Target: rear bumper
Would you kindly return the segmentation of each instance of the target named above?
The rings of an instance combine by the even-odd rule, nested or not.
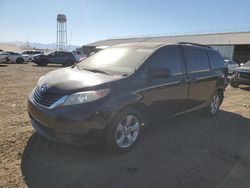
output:
[[[250,79],[237,79],[237,82],[240,84],[250,85]]]
[[[32,125],[37,132],[43,136],[53,141],[70,143],[83,144],[90,141],[93,142],[98,141],[98,139],[104,132],[105,128],[108,124],[108,122],[110,115],[108,109],[102,106],[93,104],[78,105],[65,107],[57,107],[53,109],[49,109],[41,106],[33,101],[31,93],[28,99],[28,110]]]
[[[250,85],[250,72],[237,72],[235,78],[236,80],[239,84],[243,84]]]

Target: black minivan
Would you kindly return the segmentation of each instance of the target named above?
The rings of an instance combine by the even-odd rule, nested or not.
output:
[[[227,76],[227,70],[224,65],[224,60],[218,52],[207,46],[189,43],[181,43],[168,45],[157,43],[142,43],[135,43],[118,45],[105,49],[89,57],[80,63],[74,66],[53,71],[40,78],[37,85],[29,95],[28,100],[28,111],[33,126],[41,135],[55,141],[80,144],[78,143],[95,142],[103,143],[110,149],[120,152],[125,152],[131,150],[138,142],[142,134],[142,128],[152,120],[156,118],[177,115],[203,108],[211,116],[216,114],[223,100]]]

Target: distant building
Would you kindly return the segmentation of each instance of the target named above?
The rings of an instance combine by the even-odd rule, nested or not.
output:
[[[157,42],[169,44],[173,43],[184,42],[190,42],[202,44],[209,45],[213,47],[221,53],[224,58],[233,59],[239,63],[244,63],[250,59],[250,32],[231,32],[229,33],[203,34],[193,35],[166,36],[154,37],[129,38],[111,39],[103,40],[88,44],[82,47],[82,49],[85,54],[89,54],[96,46],[111,46],[119,44],[127,43],[140,42]]]

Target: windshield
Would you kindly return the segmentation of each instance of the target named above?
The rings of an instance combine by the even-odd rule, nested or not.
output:
[[[45,55],[49,55],[53,53],[55,51],[50,52],[52,51],[44,53]]]
[[[1,53],[0,51],[0,55],[9,55],[9,52],[3,51]]]
[[[128,47],[113,47],[106,49],[95,54],[89,57],[80,63],[76,66],[80,69],[96,69],[101,70],[112,73],[113,74],[129,74],[133,72],[140,67],[140,66],[153,52],[153,50],[149,49],[143,49]]]

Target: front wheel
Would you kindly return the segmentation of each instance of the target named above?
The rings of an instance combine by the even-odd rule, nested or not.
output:
[[[107,148],[117,152],[123,153],[132,150],[136,145],[140,139],[142,134],[143,120],[142,116],[140,112],[133,108],[127,108],[119,113],[114,119],[110,126],[108,127],[107,131],[106,140],[106,144]]]
[[[41,61],[36,65],[41,66],[47,66],[48,65],[48,61],[44,59],[43,60],[39,60]]]

